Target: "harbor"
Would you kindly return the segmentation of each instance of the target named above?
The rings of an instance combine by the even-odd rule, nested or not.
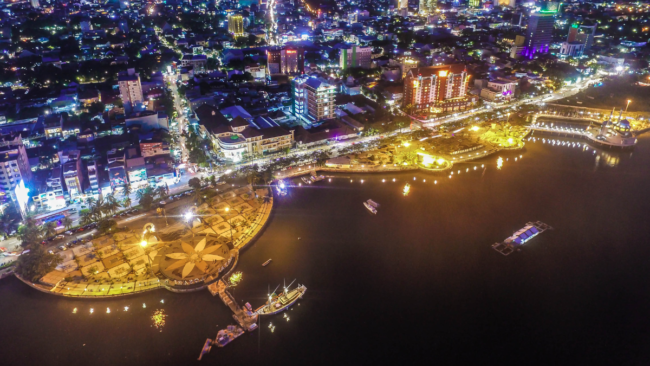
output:
[[[519,247],[544,231],[553,229],[552,227],[540,221],[529,222],[521,229],[517,231],[500,243],[496,243],[492,245],[492,248],[505,256],[512,254],[515,250],[519,250]]]

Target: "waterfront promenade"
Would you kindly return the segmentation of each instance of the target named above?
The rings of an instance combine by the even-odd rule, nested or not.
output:
[[[124,296],[164,288],[173,292],[192,292],[206,288],[210,283],[229,274],[237,264],[241,250],[256,239],[269,220],[274,202],[267,188],[254,191],[248,186],[220,194],[196,209],[201,215],[189,224],[181,212],[169,216],[170,225],[149,237],[145,246],[139,233],[126,232],[97,238],[83,246],[76,247],[64,253],[66,261],[45,276],[38,282],[32,282],[17,276],[22,281],[35,289],[55,295],[82,298],[91,298]],[[183,252],[180,241],[189,243],[193,248],[201,240],[206,241],[205,247],[217,246],[223,248],[217,251],[225,260],[218,262],[208,262],[205,274],[195,268],[185,277],[175,270],[168,270],[173,261],[168,254]]]

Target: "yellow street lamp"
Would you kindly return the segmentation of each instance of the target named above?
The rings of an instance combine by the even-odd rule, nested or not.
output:
[[[625,112],[627,112],[629,106],[631,102],[630,98],[629,100],[628,98]]]

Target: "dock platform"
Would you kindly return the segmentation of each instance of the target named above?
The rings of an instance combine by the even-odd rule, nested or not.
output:
[[[533,222],[529,222],[522,228],[509,237],[504,242],[492,244],[492,248],[503,255],[506,256],[511,254],[526,242],[538,235],[547,230],[554,230],[551,226],[540,221]]]

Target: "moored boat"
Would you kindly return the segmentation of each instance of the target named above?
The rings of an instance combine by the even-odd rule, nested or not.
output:
[[[267,261],[262,264],[262,266],[266,266],[271,263],[272,259],[268,259]]]
[[[306,292],[307,288],[303,285],[299,285],[299,286],[292,290],[285,289],[285,291],[275,296],[269,296],[269,301],[264,305],[256,310],[257,315],[268,315],[277,314],[288,309],[292,305],[301,298]]]

